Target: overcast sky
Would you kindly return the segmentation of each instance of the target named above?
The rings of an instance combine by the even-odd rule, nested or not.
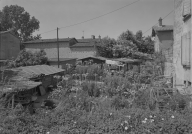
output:
[[[56,38],[56,31],[48,32],[50,33],[44,33],[48,31],[55,29],[58,27],[63,27],[71,25],[80,22],[91,19],[109,12],[122,7],[137,0],[0,0],[0,10],[7,5],[14,5],[16,4],[23,7],[32,16],[33,16],[40,21],[40,30],[34,33],[43,34],[41,35],[43,39],[50,38]],[[161,16],[162,18],[172,11],[174,7],[174,0],[141,0],[141,1],[105,16],[82,24],[71,27],[65,28],[59,30],[59,37],[61,38],[74,37],[78,39],[82,37],[84,31],[85,38],[91,37],[91,35],[95,35],[97,38],[100,34],[101,37],[108,36],[116,39],[122,32],[128,29],[134,32],[134,33],[139,30],[146,31],[156,23]],[[163,24],[168,25],[173,25],[173,20],[174,12],[167,17],[167,18],[163,20]],[[151,35],[151,30],[149,30],[144,36]]]

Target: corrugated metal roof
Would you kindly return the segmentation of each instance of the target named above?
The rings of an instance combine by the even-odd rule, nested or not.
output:
[[[30,76],[43,74],[48,75],[55,74],[61,72],[62,72],[65,70],[58,68],[46,65],[37,65],[35,66],[31,66],[19,67],[18,69],[22,70],[20,71],[23,72],[29,75]]]
[[[174,29],[173,25],[164,25],[162,26],[153,26],[153,30],[158,31],[170,31]]]
[[[19,81],[15,82],[15,83],[3,86],[0,86],[0,89],[3,89],[1,91],[5,93],[8,92],[15,92],[27,90],[32,89],[42,84],[42,82],[38,82],[28,81]]]
[[[35,43],[45,43],[50,42],[48,43],[53,42],[57,42],[57,41],[56,37],[55,39],[42,39],[30,41],[24,42],[24,44]],[[75,38],[61,38],[60,37],[59,42],[69,42],[71,40]]]

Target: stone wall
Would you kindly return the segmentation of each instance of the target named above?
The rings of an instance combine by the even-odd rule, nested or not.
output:
[[[174,3],[174,14],[175,12],[174,19],[174,37],[173,54],[173,61],[175,73],[174,76],[174,80],[173,80],[175,87],[179,88],[180,86],[177,85],[183,85],[184,83],[184,81],[190,81],[191,83],[191,73],[192,73],[190,68],[188,68],[184,67],[181,63],[181,58],[182,52],[181,54],[182,42],[182,35],[183,35],[188,32],[191,31],[191,17],[188,19],[184,21],[183,18],[182,14],[183,12],[183,6],[184,0],[175,0]],[[190,51],[192,52],[191,49]],[[192,50],[192,47],[191,48]]]

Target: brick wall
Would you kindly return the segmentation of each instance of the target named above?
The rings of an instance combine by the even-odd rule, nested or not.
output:
[[[174,78],[174,85],[177,85],[184,84],[184,81],[187,80],[187,81],[191,81],[191,69],[189,68],[184,67],[181,63],[181,54],[182,56],[181,50],[182,40],[181,42],[182,35],[183,35],[189,31],[191,31],[191,18],[185,21],[183,21],[183,15],[182,17],[183,9],[183,4],[184,0],[175,0],[174,3],[174,13],[175,11],[174,20],[174,37],[173,54],[173,61],[175,73]],[[180,87],[175,86],[178,88]]]

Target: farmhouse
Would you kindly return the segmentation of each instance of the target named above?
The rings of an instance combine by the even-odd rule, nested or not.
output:
[[[162,22],[162,18],[160,18],[159,21],[159,26],[154,26],[152,29],[152,37],[156,38],[155,39],[154,44],[155,42],[155,52],[161,52],[165,57],[166,62],[165,60],[164,76],[165,75],[170,76],[172,72],[171,69],[172,71],[172,67],[173,51],[173,26],[171,25],[163,25]]]

